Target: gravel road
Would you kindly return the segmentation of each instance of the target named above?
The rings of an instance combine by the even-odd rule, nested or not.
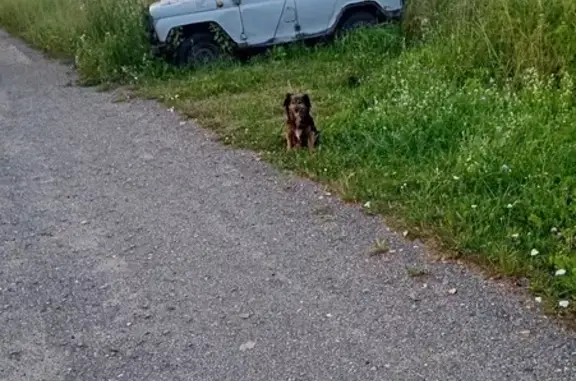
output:
[[[209,133],[191,124],[181,125],[179,117],[151,101],[113,102],[113,95],[67,85],[73,77],[68,67],[48,60],[0,32],[0,380],[90,381],[94,380],[173,381],[297,381],[354,380],[427,381],[576,380],[576,336],[543,316],[530,298],[484,279],[460,266],[429,261],[418,246],[389,231],[377,218],[364,215],[357,207],[343,204],[313,183],[279,173],[248,152],[222,147]],[[394,252],[371,257],[367,252],[377,238],[388,238]],[[408,269],[426,269],[429,274],[417,277]]]

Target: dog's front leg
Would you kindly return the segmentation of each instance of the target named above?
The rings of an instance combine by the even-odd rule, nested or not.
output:
[[[294,146],[298,148],[300,148],[302,145],[302,132],[304,132],[300,129],[296,129],[296,131],[294,131],[295,142]]]
[[[293,133],[291,130],[287,130],[285,136],[286,140],[287,150],[291,150],[293,147]]]
[[[315,149],[315,146],[317,137],[316,133],[312,132],[311,131],[308,135],[307,140],[307,145],[310,153],[313,153]]]

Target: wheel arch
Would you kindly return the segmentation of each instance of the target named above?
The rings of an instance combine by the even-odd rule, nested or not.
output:
[[[238,17],[234,18],[235,14],[225,12],[218,17],[207,17],[201,14],[185,15],[161,19],[157,21],[155,27],[159,42],[168,43],[170,38],[182,31],[186,33],[207,32],[212,32],[209,27],[213,25],[219,28],[229,39],[237,44],[241,44],[242,26]]]
[[[342,8],[337,15],[334,23],[333,24],[333,31],[337,30],[346,20],[354,14],[359,12],[363,12],[370,13],[376,16],[379,22],[384,22],[389,19],[384,9],[375,1],[369,0],[358,2],[349,4]]]

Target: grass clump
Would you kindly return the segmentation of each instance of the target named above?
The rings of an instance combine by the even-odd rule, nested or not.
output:
[[[490,0],[479,3],[465,0],[412,0],[402,29],[382,28],[359,31],[325,47],[307,48],[296,46],[278,49],[247,64],[226,63],[191,72],[178,72],[151,61],[140,21],[138,0],[79,2],[68,0],[0,0],[0,24],[46,50],[75,56],[82,77],[89,83],[130,80],[139,83],[142,95],[153,96],[220,133],[226,143],[258,150],[271,162],[331,185],[347,200],[370,202],[370,209],[398,218],[425,236],[437,238],[448,248],[492,266],[505,275],[529,277],[533,291],[545,296],[557,306],[571,302],[565,312],[576,305],[576,112],[573,95],[576,43],[571,37],[576,27],[576,2],[553,0],[544,4],[537,0]],[[306,91],[311,94],[314,114],[322,134],[322,144],[314,158],[303,152],[284,152],[281,101],[287,91]]]

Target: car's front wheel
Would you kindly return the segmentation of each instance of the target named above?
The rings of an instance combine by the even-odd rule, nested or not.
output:
[[[347,17],[339,26],[339,32],[347,32],[363,26],[370,26],[378,24],[378,17],[370,12],[366,12],[362,11],[363,12],[356,12]]]
[[[197,66],[214,62],[222,58],[222,51],[219,45],[215,40],[212,34],[208,33],[195,33],[183,39],[177,49],[175,59],[177,65],[181,67]]]

